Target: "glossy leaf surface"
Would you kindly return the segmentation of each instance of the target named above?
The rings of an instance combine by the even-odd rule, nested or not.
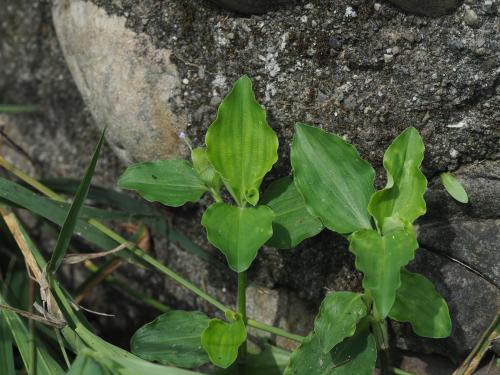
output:
[[[208,241],[224,253],[227,259],[230,268],[236,272],[242,272],[248,269],[255,258],[260,247],[266,243],[272,235],[272,223],[274,216],[273,210],[265,206],[251,207],[242,208],[222,203],[215,203],[206,210],[202,218],[202,225],[206,228]]]
[[[291,160],[294,172],[294,179],[296,187],[303,196],[306,204],[314,215],[320,218],[324,225],[331,230],[344,234],[351,233],[358,230],[371,228],[371,220],[367,210],[368,203],[373,191],[374,171],[370,164],[361,158],[355,148],[338,136],[304,124],[297,124],[291,151]]]
[[[414,332],[420,336],[432,338],[444,338],[449,336],[451,332],[452,324],[447,304],[445,300],[438,294],[432,282],[422,275],[404,270],[401,271],[401,286],[397,291],[396,300],[389,314],[390,318],[397,321],[410,323]]]
[[[208,327],[209,319],[205,314],[197,311],[190,312],[184,311],[169,311],[159,316],[154,320],[140,328],[133,336],[131,340],[131,351],[136,355],[146,360],[156,362],[163,364],[186,368],[192,368],[197,367],[209,362],[208,356],[201,345],[201,336],[204,329]]]
[[[222,183],[221,178],[219,174],[215,169],[208,158],[206,148],[199,147],[192,150],[191,155],[193,166],[195,170],[207,186],[213,189],[218,192],[220,190]]]
[[[210,320],[209,326],[203,331],[201,340],[203,348],[205,349],[212,363],[220,367],[225,368],[229,367],[237,358],[239,346],[245,341],[247,335],[245,326],[241,316],[238,315],[236,320],[228,323],[219,319],[214,319]]]
[[[440,178],[442,183],[446,190],[453,198],[459,202],[464,203],[468,203],[469,199],[468,200],[468,195],[461,183],[458,180],[458,179],[451,174],[447,172],[441,173]]]
[[[310,334],[300,346],[293,352],[288,366],[284,375],[371,375],[374,368],[377,356],[375,341],[373,337],[369,332],[367,323],[362,322],[358,327],[355,335],[345,340],[334,348],[331,352],[325,354],[322,349],[319,339],[315,334]]]
[[[385,318],[388,314],[394,303],[397,289],[401,286],[401,268],[405,266],[414,258],[414,254],[418,246],[415,234],[411,228],[404,230],[397,230],[388,235],[380,236],[376,230],[369,230],[357,232],[351,236],[349,250],[356,255],[356,268],[363,273],[363,286],[370,294],[373,298],[376,310],[381,318]]]
[[[424,199],[424,195],[427,188],[427,180],[420,169],[421,164],[424,157],[424,152],[425,148],[422,140],[418,132],[415,128],[409,127],[396,138],[385,152],[383,161],[384,167],[387,172],[387,183],[385,188],[373,194],[369,204],[369,212],[375,218],[379,228],[383,228],[385,219],[389,217],[397,217],[406,222],[413,223],[414,220],[426,212],[426,204]]]
[[[188,202],[197,202],[207,189],[207,188],[202,180],[188,162],[184,160],[160,160],[162,161],[140,163],[130,166],[119,179],[118,185],[122,188],[136,191],[145,199],[152,202],[159,202],[165,205],[173,207],[178,207]]]
[[[362,299],[362,295],[358,293],[346,292],[334,292],[328,294],[322,302],[319,313],[314,322],[314,331],[319,340],[324,353],[328,352],[335,346],[341,342],[347,337],[351,337],[355,333],[357,324],[367,313],[367,309],[366,305]]]
[[[265,192],[262,198],[262,202],[272,209],[275,214],[273,222],[273,235],[266,245],[281,249],[288,249],[296,246],[305,239],[312,237],[319,233],[323,228],[321,221],[310,214],[305,205],[303,197],[297,190],[291,177],[284,177],[272,183]]]
[[[212,164],[222,177],[229,191],[240,206],[245,201],[253,205],[257,203],[259,199],[258,189],[265,174],[270,171],[273,165],[277,160],[278,138],[267,122],[265,110],[256,100],[252,88],[251,80],[246,76],[242,76],[235,84],[230,92],[224,99],[219,107],[216,120],[212,123],[207,132],[205,141],[207,146],[208,156]]]

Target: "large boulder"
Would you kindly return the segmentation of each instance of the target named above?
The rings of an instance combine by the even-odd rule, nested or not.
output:
[[[52,14],[57,33],[56,41],[46,2],[31,8],[31,2],[9,0],[6,13],[0,14],[1,31],[7,35],[0,47],[6,70],[0,72],[0,99],[7,101],[28,101],[44,103],[47,112],[29,118],[9,117],[17,142],[26,145],[33,159],[43,161],[44,170],[73,175],[87,160],[89,139],[95,139],[97,132],[89,124],[109,127],[108,141],[124,162],[182,155],[185,149],[176,139],[176,132],[185,131],[195,147],[202,144],[205,131],[215,116],[218,103],[241,74],[251,75],[258,99],[267,107],[269,121],[280,137],[280,160],[269,179],[289,173],[289,149],[294,123],[301,120],[337,133],[352,142],[377,169],[379,186],[383,183],[382,155],[392,138],[409,125],[419,128],[426,144],[425,172],[431,180],[428,217],[419,222],[422,248],[413,266],[426,274],[449,301],[456,328],[444,346],[441,340],[417,340],[406,326],[394,326],[398,345],[414,350],[443,353],[457,360],[471,347],[500,305],[498,285],[498,234],[494,231],[499,211],[487,203],[497,190],[500,116],[500,47],[496,34],[500,28],[499,15],[471,0],[446,16],[430,19],[410,15],[385,2],[351,0],[312,1],[281,6],[266,14],[243,17],[200,0],[151,1],[115,0],[54,0]],[[290,251],[261,250],[249,277],[264,293],[253,295],[252,314],[304,334],[326,290],[359,290],[361,279],[341,237],[325,232]],[[156,256],[221,299],[233,304],[235,279],[220,266],[194,258],[172,242],[157,242]],[[149,293],[183,308],[210,308],[168,280],[127,267],[127,277]],[[207,244],[199,219],[207,202],[172,211],[171,222],[219,260],[223,258]],[[438,186],[438,172],[458,169],[471,195],[471,205],[456,205]],[[138,309],[130,308],[127,318],[107,322],[123,332],[147,319]],[[110,187],[122,168],[109,152],[104,153],[109,167],[101,181]],[[57,47],[58,39],[68,67],[86,104],[85,110]],[[39,25],[43,38],[28,32],[30,24]],[[118,301],[111,309],[123,316],[123,309]],[[24,35],[21,44],[13,30]],[[75,150],[68,156],[63,152],[72,146]],[[59,168],[62,157],[67,168]],[[259,305],[270,309],[258,312]],[[37,140],[31,134],[45,135]],[[461,260],[467,267],[450,258]]]

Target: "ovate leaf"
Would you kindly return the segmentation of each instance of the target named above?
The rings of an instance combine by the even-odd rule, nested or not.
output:
[[[47,272],[56,272],[62,262],[78,222],[78,216],[87,196],[92,178],[99,156],[101,147],[104,140],[104,136],[105,132],[103,131],[100,139],[96,147],[88,167],[75,195],[74,199],[66,218],[62,226],[51,258],[47,266]]]
[[[447,172],[441,173],[440,178],[443,185],[448,193],[456,200],[462,203],[468,203],[469,199],[468,200],[468,195],[461,183],[458,180],[458,179],[451,174]]]
[[[219,319],[214,319],[210,320],[209,326],[203,331],[201,340],[203,348],[205,349],[212,363],[223,368],[227,368],[236,360],[239,346],[245,341],[247,335],[245,325],[240,315],[236,315],[236,320],[228,323]]]
[[[310,334],[304,341],[292,354],[289,365],[285,371],[284,375],[371,375],[374,368],[377,356],[375,341],[373,337],[369,332],[367,321],[361,321],[354,335],[336,346],[331,352],[325,354],[322,349],[319,339],[316,334]]]
[[[401,275],[401,286],[397,291],[396,300],[389,314],[390,318],[397,321],[410,323],[415,333],[423,337],[436,338],[444,338],[449,336],[451,332],[452,324],[447,304],[445,300],[438,294],[432,282],[422,275],[402,270]]]
[[[242,272],[248,269],[255,258],[260,247],[271,237],[273,232],[272,225],[274,214],[272,210],[266,206],[250,207],[245,208],[233,206],[223,203],[215,203],[206,210],[202,218],[202,225],[206,228],[208,241],[224,253],[227,259],[230,268],[236,272]]]
[[[192,312],[182,311],[169,311],[159,316],[154,320],[140,328],[133,336],[131,340],[131,352],[145,360],[158,362],[162,364],[171,365],[184,368],[192,368],[197,367],[209,362],[208,356],[201,345],[201,337],[202,333],[209,324],[209,318],[203,313],[196,311]]]
[[[371,221],[367,208],[369,200],[374,190],[373,185],[375,173],[370,164],[361,158],[355,148],[336,135],[327,133],[320,129],[303,124],[297,124],[294,139],[291,150],[291,160],[294,172],[295,185],[303,196],[306,204],[314,215],[320,218],[324,225],[331,230],[344,234],[351,233],[358,230],[372,228]]]
[[[199,147],[192,150],[191,155],[193,166],[195,170],[207,186],[213,189],[217,192],[220,190],[222,183],[221,178],[219,174],[215,169],[209,160],[207,155],[206,148]]]
[[[255,206],[259,199],[258,189],[263,178],[277,160],[278,138],[267,122],[265,110],[256,100],[252,88],[251,80],[246,76],[242,76],[235,84],[231,91],[225,98],[219,107],[216,120],[212,123],[207,132],[205,141],[207,146],[208,157],[212,164],[222,177],[228,189],[240,206],[245,201]]]
[[[396,230],[389,234],[382,236],[375,230],[368,230],[356,232],[351,236],[349,250],[356,255],[356,268],[364,274],[363,281],[363,286],[370,294],[373,298],[376,311],[381,318],[385,318],[393,306],[396,296],[396,291],[401,285],[401,268],[405,266],[414,258],[414,254],[418,246],[415,234],[411,227],[405,230]]]
[[[421,164],[424,157],[424,144],[418,132],[415,128],[409,127],[397,137],[385,152],[383,163],[387,173],[387,183],[385,188],[373,194],[369,204],[369,212],[375,218],[379,228],[383,228],[386,218],[398,216],[401,220],[411,223],[417,218],[426,212],[426,204],[424,198],[424,194],[427,187],[427,181],[420,169]]]
[[[314,327],[314,331],[319,340],[324,353],[328,353],[332,348],[341,342],[347,337],[351,337],[355,333],[357,322],[367,314],[367,309],[366,305],[362,299],[362,295],[358,293],[346,292],[334,292],[328,294],[322,302],[319,313],[315,320]]]
[[[305,239],[316,235],[323,229],[323,225],[319,219],[311,215],[307,209],[303,198],[296,188],[291,177],[284,177],[272,183],[265,192],[261,202],[271,208],[275,214],[273,222],[273,235],[266,245],[281,249],[288,249],[296,246]]]
[[[203,193],[207,191],[206,185],[187,161],[183,160],[163,160],[161,161],[141,163],[130,166],[119,179],[118,184],[121,188],[137,191],[144,199],[154,202],[159,202],[167,206],[178,207],[188,202],[195,202],[199,200]]]

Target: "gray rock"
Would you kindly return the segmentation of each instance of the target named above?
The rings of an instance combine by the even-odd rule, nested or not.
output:
[[[174,156],[180,153],[178,134],[186,129],[185,117],[173,114],[171,101],[180,91],[180,81],[176,66],[170,62],[171,51],[167,49],[155,49],[145,34],[136,34],[125,27],[126,18],[115,16],[108,16],[104,10],[89,2],[80,1],[56,0],[53,7],[54,25],[69,68],[82,96],[100,128],[107,128],[107,139],[113,146],[117,154],[126,162],[152,160]]]
[[[465,12],[464,17],[464,21],[468,26],[473,27],[477,27],[479,24],[479,18],[476,12],[472,9],[467,9]]]
[[[389,1],[403,9],[410,12],[421,15],[432,16],[439,16],[447,13],[457,8],[460,4],[460,0],[389,0]]]
[[[280,5],[288,4],[292,1],[289,0],[209,0],[224,8],[232,10],[239,13],[248,14],[260,14],[265,12]]]

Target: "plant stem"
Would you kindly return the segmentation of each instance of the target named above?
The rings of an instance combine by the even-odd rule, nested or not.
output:
[[[392,368],[392,373],[396,375],[414,375],[414,374],[403,370],[398,368]]]
[[[373,332],[374,334],[378,352],[379,363],[380,365],[381,375],[390,375],[391,371],[389,351],[389,345],[387,329],[387,323],[385,319],[381,319],[381,320],[374,318],[371,323]]]
[[[246,306],[246,290],[247,278],[246,271],[238,273],[238,277],[237,306],[238,312],[241,316],[245,326],[247,325]],[[247,352],[247,340],[240,346],[239,351],[238,359],[240,364],[246,362]]]
[[[303,342],[304,338],[303,336],[291,333],[280,328],[269,325],[252,319],[248,319],[247,324],[252,327],[257,329],[271,333],[300,343]]]

